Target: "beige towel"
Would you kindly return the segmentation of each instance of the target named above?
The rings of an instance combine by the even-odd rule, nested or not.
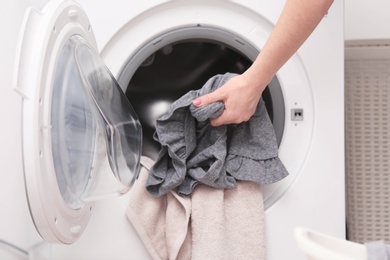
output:
[[[170,192],[162,197],[153,197],[144,189],[149,170],[154,162],[148,158],[143,157],[141,161],[143,166],[140,175],[131,192],[131,200],[127,211],[127,215],[153,259],[185,260],[190,259],[198,260],[213,259],[255,259],[260,260],[265,258],[264,213],[262,193],[259,185],[251,182],[240,182],[236,188],[223,190],[213,188],[203,185],[198,185],[194,191],[191,197],[181,197],[174,192]]]

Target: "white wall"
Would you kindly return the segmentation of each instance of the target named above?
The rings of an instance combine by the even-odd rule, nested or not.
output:
[[[390,39],[390,0],[345,0],[345,40],[357,40],[374,39],[372,40]]]

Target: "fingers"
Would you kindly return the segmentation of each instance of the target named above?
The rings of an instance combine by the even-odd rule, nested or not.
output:
[[[216,90],[216,91],[204,95],[197,98],[193,100],[193,105],[197,107],[205,106],[214,102],[220,101],[224,101],[224,96],[220,91]]]
[[[215,127],[220,126],[224,124],[227,124],[223,117],[223,114],[217,118],[214,119],[210,118],[210,124]]]

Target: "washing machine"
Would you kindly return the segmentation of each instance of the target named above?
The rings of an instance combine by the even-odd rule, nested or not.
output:
[[[0,258],[15,259],[150,259],[149,255],[125,215],[133,183],[140,166],[140,155],[155,159],[159,148],[152,138],[156,118],[163,113],[172,102],[190,90],[200,88],[212,75],[228,72],[243,73],[261,51],[277,20],[285,1],[254,1],[250,0],[220,1],[192,0],[168,1],[81,0],[77,1],[45,0],[28,1],[2,2],[2,10],[9,10],[1,24],[1,32],[10,36],[1,41],[1,49],[7,51],[0,64],[5,77],[1,99],[1,114],[4,120],[1,154],[2,158],[0,187],[2,211],[0,223]],[[304,259],[293,241],[293,231],[296,226],[304,226],[341,238],[345,238],[344,171],[343,18],[343,1],[336,0],[316,30],[294,56],[279,70],[263,94],[277,137],[280,157],[291,175],[281,181],[263,187],[266,218],[267,260]]]

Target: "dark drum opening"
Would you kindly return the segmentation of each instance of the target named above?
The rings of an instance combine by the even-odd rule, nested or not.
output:
[[[178,99],[189,91],[201,88],[209,78],[217,74],[222,74],[229,72],[242,74],[253,62],[243,54],[223,43],[197,39],[176,42],[162,47],[147,58],[136,71],[132,77],[127,87],[126,94],[138,116],[143,128],[143,155],[156,159],[160,146],[153,138],[153,134],[155,130],[155,121],[159,115],[163,114],[171,103]],[[262,95],[271,119],[273,118],[273,106],[270,92],[268,86]]]

